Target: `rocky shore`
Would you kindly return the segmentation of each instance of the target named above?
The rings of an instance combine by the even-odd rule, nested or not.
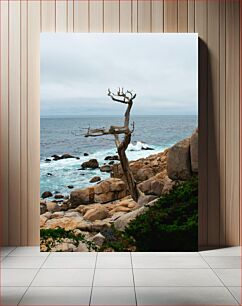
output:
[[[106,240],[106,229],[113,227],[120,232],[125,229],[129,222],[139,215],[160,197],[170,191],[177,182],[184,181],[188,179],[198,172],[198,131],[196,130],[191,136],[179,142],[170,148],[160,153],[151,155],[146,158],[142,158],[135,161],[130,161],[130,167],[139,187],[143,194],[137,203],[132,200],[126,187],[124,176],[117,156],[107,156],[106,161],[110,163],[105,166],[107,167],[99,170],[110,172],[110,178],[102,181],[101,178],[96,176],[90,182],[90,186],[83,189],[74,189],[70,192],[70,196],[66,198],[59,194],[52,195],[48,190],[44,192],[40,201],[40,228],[45,230],[62,228],[67,231],[72,231],[77,236],[81,234],[85,239],[86,243],[81,242],[77,245],[73,244],[70,239],[66,238],[59,242],[51,243],[51,251],[90,251],[90,244],[95,245],[97,251]],[[81,169],[95,169],[99,167],[98,161],[93,159],[81,165]],[[41,246],[41,251],[47,251],[46,241],[42,241]],[[51,196],[55,199],[51,201],[47,200]]]

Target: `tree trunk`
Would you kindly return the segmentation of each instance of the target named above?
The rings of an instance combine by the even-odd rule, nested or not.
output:
[[[130,142],[131,138],[131,134],[126,134],[128,135],[125,135],[124,139],[120,144],[118,147],[118,152],[122,169],[124,175],[126,180],[127,186],[131,195],[131,196],[135,202],[139,202],[138,201],[140,194],[137,184],[134,178],[130,168],[129,166],[129,162],[126,155],[126,152],[125,152]]]

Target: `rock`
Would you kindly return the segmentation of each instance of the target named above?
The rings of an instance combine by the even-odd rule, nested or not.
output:
[[[101,177],[100,176],[96,176],[94,177],[88,182],[93,183],[101,181]]]
[[[98,220],[102,220],[109,217],[109,213],[108,209],[107,209],[101,205],[94,205],[96,206],[91,209],[90,209],[85,213],[84,218],[86,220],[93,221]]]
[[[96,159],[92,159],[88,161],[81,164],[81,168],[84,169],[94,169],[99,168],[99,164],[97,160]]]
[[[100,171],[103,172],[111,172],[112,171],[112,167],[109,165],[104,165],[100,167]]]
[[[105,240],[105,238],[99,231],[99,233],[95,235],[92,239],[92,240],[97,246],[101,247]]]
[[[190,142],[189,138],[188,138],[179,142],[170,148],[168,152],[167,161],[167,173],[169,178],[173,180],[186,180],[190,178],[191,176],[190,152]]]
[[[75,218],[65,217],[65,216],[62,218],[58,218],[60,219],[53,218],[46,221],[44,228],[51,229],[59,228],[63,228],[66,230],[72,230],[76,229],[85,230],[90,230],[92,225],[86,221],[81,217]]]
[[[85,156],[89,156],[89,154],[87,153],[82,154]]]
[[[138,186],[142,192],[146,195],[150,195],[161,196],[164,185],[162,181],[158,180],[154,179],[156,178],[152,178],[150,179],[145,181],[139,184]]]
[[[60,194],[60,191],[54,191],[54,194]]]
[[[43,199],[50,197],[54,196],[53,195],[50,191],[44,191],[41,196]]]
[[[146,196],[141,196],[138,200],[138,205],[141,206],[147,205],[149,203],[158,198],[156,197],[158,196],[150,195],[144,195]]]
[[[60,160],[62,158],[58,155],[55,154],[50,157],[52,157],[54,161]]]
[[[190,150],[191,162],[191,166],[192,172],[198,173],[198,128],[192,135],[190,139]]]
[[[53,176],[53,174],[52,173],[48,173],[45,175],[49,176]]]
[[[50,219],[55,218],[60,218],[64,217],[64,212],[62,211],[58,211],[60,212],[55,212],[51,215]]]
[[[110,165],[112,165],[116,162],[112,161],[111,161],[107,164]]]
[[[82,189],[78,189],[71,192],[70,197],[71,208],[74,208],[80,205],[85,204],[89,204],[94,203],[94,187],[87,187],[89,188]]]
[[[105,157],[104,161],[105,160],[113,161],[117,160],[118,161],[119,160],[119,156],[117,155],[113,155],[115,156],[109,156]]]
[[[40,215],[40,227],[42,228],[45,224],[48,219],[48,217],[47,219],[44,215]]]
[[[51,218],[52,214],[51,212],[47,212],[42,215],[42,216],[47,218],[47,219]]]
[[[114,208],[110,211],[110,215],[111,213],[112,215],[117,212],[129,212],[132,210],[130,208],[122,206],[118,206]]]
[[[69,204],[67,203],[63,203],[62,205],[61,203],[60,210],[61,211],[67,211],[69,208]]]
[[[52,249],[51,251],[54,252],[59,252],[57,251],[61,252],[59,251],[64,252],[76,252],[77,250],[76,246],[71,243],[64,242],[59,244],[53,248]]]
[[[47,158],[44,160],[47,162],[51,162],[51,159]]]
[[[81,242],[80,241],[76,251],[79,252],[89,252],[88,248],[85,243]]]
[[[125,184],[122,180],[114,178],[110,178],[110,179],[105,180],[94,186],[94,191],[95,195],[94,196],[94,201],[97,203],[101,203],[101,204],[117,200],[122,198],[126,196],[127,194],[127,189]]]
[[[47,213],[47,208],[45,203],[41,203],[40,206],[40,213],[41,215],[45,213],[46,211]]]
[[[48,211],[51,212],[55,212],[60,211],[60,208],[57,203],[53,202],[47,202],[46,205]]]
[[[75,159],[80,160],[80,157],[75,157]]]
[[[69,185],[67,186],[69,189],[73,189],[75,187],[73,185]]]
[[[123,231],[130,222],[145,211],[145,209],[144,207],[140,207],[140,208],[126,214],[124,214],[116,220],[114,221],[114,225],[117,230]]]
[[[63,199],[65,197],[61,194],[57,194],[53,197],[56,199]]]
[[[61,159],[65,159],[74,158],[76,157],[71,155],[67,153],[65,154],[64,154],[59,158]]]

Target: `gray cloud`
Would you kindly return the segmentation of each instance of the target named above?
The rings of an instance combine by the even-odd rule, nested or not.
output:
[[[106,96],[107,88],[115,89],[120,86],[133,90],[138,94],[134,105],[133,114],[197,114],[197,81],[198,77],[197,40],[197,34],[87,34],[41,33],[41,115],[45,116],[52,115],[89,115],[100,114],[104,115],[119,114],[124,107],[113,102]]]

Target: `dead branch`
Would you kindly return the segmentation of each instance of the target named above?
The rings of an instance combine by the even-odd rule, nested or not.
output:
[[[131,141],[131,136],[134,130],[134,122],[133,122],[131,131],[129,127],[130,117],[131,108],[132,110],[133,101],[136,97],[136,94],[133,94],[132,91],[126,90],[128,91],[124,92],[123,88],[119,88],[117,93],[113,93],[109,88],[108,91],[108,96],[110,96],[112,100],[120,103],[127,104],[127,108],[124,115],[124,126],[111,126],[108,128],[104,128],[92,129],[89,127],[85,137],[95,137],[107,135],[114,135],[115,142],[118,152],[123,173],[126,179],[127,186],[133,199],[137,202],[141,192],[138,188],[135,180],[129,166],[129,162],[126,155],[126,150]],[[118,135],[123,134],[124,136],[121,142]]]

